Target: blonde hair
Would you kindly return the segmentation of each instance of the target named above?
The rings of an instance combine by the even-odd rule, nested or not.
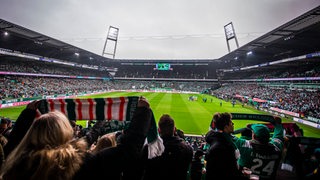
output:
[[[86,143],[83,139],[76,142],[70,142],[73,138],[73,129],[67,117],[62,113],[58,111],[54,111],[43,115],[34,121],[24,137],[17,147],[10,153],[3,166],[0,174],[2,178],[7,176],[8,178],[18,176],[14,173],[24,173],[22,172],[16,172],[22,169],[16,170],[15,167],[21,167],[21,164],[25,165],[22,170],[31,176],[25,179],[50,179],[54,177],[54,179],[72,179],[73,176],[80,167],[86,148]]]

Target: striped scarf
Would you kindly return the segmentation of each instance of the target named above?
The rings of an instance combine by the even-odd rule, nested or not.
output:
[[[133,114],[136,109],[139,97],[131,96],[133,97],[126,97],[104,98],[99,98],[77,99],[79,98],[71,99],[44,99],[40,101],[39,110],[41,114],[56,110],[60,111],[66,115],[70,120],[110,120],[127,121],[131,121]]]
[[[37,116],[52,111],[56,110],[60,111],[66,115],[69,120],[100,120],[98,121],[106,120],[111,123],[109,123],[111,128],[107,131],[113,132],[127,128],[131,121],[138,104],[139,96],[130,96],[126,97],[99,98],[86,98],[56,99],[46,99],[40,100]],[[164,150],[162,139],[158,136],[157,128],[154,116],[152,116],[151,126],[148,132],[146,140],[146,144],[148,144],[149,155],[148,156],[149,159],[161,155]]]
[[[273,123],[275,121],[275,117],[271,115],[254,114],[238,113],[231,113],[232,117],[232,119],[239,120],[258,120],[260,121]]]

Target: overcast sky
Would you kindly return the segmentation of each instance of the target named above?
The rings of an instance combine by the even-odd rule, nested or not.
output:
[[[119,34],[115,57],[125,59],[215,59],[227,54],[228,50],[223,27],[230,22],[233,23],[240,47],[310,10],[320,5],[320,0],[0,0],[0,18],[27,28],[37,32],[95,53],[101,55],[110,25],[119,28]],[[232,51],[236,48],[235,40],[229,41]],[[106,50],[110,53],[114,44],[110,43]]]

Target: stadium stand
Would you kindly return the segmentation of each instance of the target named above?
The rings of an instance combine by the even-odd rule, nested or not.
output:
[[[136,59],[109,59],[63,42],[4,20],[0,18],[0,109],[8,102],[24,98],[28,100],[35,98],[51,97],[68,94],[75,95],[113,90],[149,90],[206,93],[228,101],[234,99],[242,103],[286,117],[289,116],[312,123],[316,127],[320,127],[320,67],[319,63],[320,55],[320,7],[316,7],[308,12],[292,20],[239,48],[217,59],[164,60]],[[315,147],[320,146],[316,139],[305,139],[295,135],[294,127],[285,130],[291,133],[287,140],[287,147],[293,144],[297,147],[303,145],[311,145],[309,149],[303,151],[303,168],[294,167],[294,173],[304,176],[314,170],[315,166],[312,161],[319,153]],[[202,136],[190,136],[186,135],[185,139],[195,150],[199,149],[206,151],[207,147]],[[169,69],[156,69],[159,64],[171,65]],[[11,36],[5,36],[3,32],[8,32]],[[76,57],[75,52],[82,55]],[[251,51],[253,55],[246,55]],[[283,162],[290,160],[284,158]]]

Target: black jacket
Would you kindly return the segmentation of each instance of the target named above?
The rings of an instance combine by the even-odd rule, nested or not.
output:
[[[26,108],[20,114],[17,120],[16,121],[14,126],[10,134],[7,138],[8,138],[8,143],[4,146],[3,150],[6,158],[11,152],[20,142],[25,135],[28,130],[32,124],[36,116],[36,110],[34,110]]]
[[[187,180],[187,172],[190,166],[192,160],[193,154],[193,150],[191,146],[186,144],[184,140],[176,136],[171,137],[162,137],[165,148],[164,152],[161,156],[151,159],[147,160],[145,169],[144,180],[155,180],[159,179],[164,180],[164,179],[169,180]]]
[[[205,157],[206,162],[206,180],[217,179],[242,179],[243,177],[241,172],[238,168],[236,154],[236,147],[233,142],[230,135],[226,133],[224,133],[213,131],[209,131],[206,135],[206,141],[210,144],[210,148]]]
[[[142,107],[138,107],[128,129],[124,133],[122,136],[121,143],[115,147],[103,150],[96,155],[88,156],[85,160],[83,165],[76,175],[74,179],[80,180],[81,179],[85,180],[104,179],[136,179],[131,177],[131,168],[134,167],[137,162],[141,157],[142,148],[149,129],[152,115],[152,110]]]

